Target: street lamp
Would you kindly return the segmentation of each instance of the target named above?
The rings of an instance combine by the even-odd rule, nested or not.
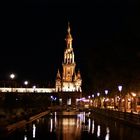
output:
[[[13,73],[10,74],[10,78],[12,81],[15,77],[15,74]],[[13,92],[12,83],[11,84],[11,92]]]
[[[136,110],[136,93],[133,93],[132,91],[131,96],[132,96],[131,99],[131,112],[134,112],[132,111],[136,112],[137,108]]]
[[[105,94],[107,95],[108,94],[108,90],[105,90]]]
[[[97,96],[100,96],[100,93],[97,93]]]
[[[120,93],[119,98],[120,98],[119,101],[119,110],[121,110],[121,96],[122,86],[120,85],[119,84],[118,89]]]
[[[28,81],[26,81],[28,80],[24,81],[24,85],[26,86],[26,91],[27,93],[27,89]]]
[[[122,86],[120,85],[119,84],[118,89],[121,93],[122,89]]]
[[[98,105],[96,106],[101,107],[101,102],[99,97],[100,95],[99,91],[97,94],[98,98],[97,99],[97,103]]]
[[[92,94],[92,106],[94,106],[94,102],[95,102],[94,98],[94,94]]]
[[[104,103],[104,107],[107,108],[107,97],[106,98],[105,96]],[[105,90],[105,95],[107,96],[108,92],[108,90]]]
[[[15,74],[11,73],[10,76],[11,79],[13,80],[15,78]]]
[[[51,108],[52,110],[52,106],[54,97],[52,96],[50,96],[51,100]]]

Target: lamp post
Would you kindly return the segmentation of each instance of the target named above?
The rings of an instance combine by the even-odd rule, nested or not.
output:
[[[92,94],[92,105],[94,108],[94,102],[95,102],[94,98],[94,94]]]
[[[122,86],[120,85],[118,86],[119,94],[119,110],[121,110],[121,102],[122,98],[121,100],[122,97],[121,96]]]
[[[104,107],[107,108],[107,100],[108,90],[105,90],[105,94],[106,96],[104,100]]]
[[[53,96],[50,96],[51,104],[51,110],[53,106],[53,102],[54,98]]]
[[[28,81],[26,81],[28,80],[24,81],[24,85],[26,86],[26,91],[27,93],[27,89]]]
[[[132,111],[136,112],[137,108],[136,110],[136,93],[131,93],[132,98],[131,99],[131,112],[134,112]]]
[[[100,107],[101,107],[101,105],[100,96],[99,98],[100,94],[98,91],[97,95],[98,99],[98,104],[97,102],[98,105],[96,106]]]
[[[14,77],[15,79],[15,75],[16,74],[12,73],[10,74],[10,78],[12,81],[13,82]],[[11,83],[11,92],[13,92],[13,85]]]

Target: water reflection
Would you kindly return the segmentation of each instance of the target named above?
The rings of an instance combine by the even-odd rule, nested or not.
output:
[[[106,128],[106,133],[105,140],[109,140],[109,127]]]
[[[25,134],[24,136],[24,140],[27,140],[27,136]]]
[[[97,137],[100,137],[100,125],[98,125],[97,128]]]
[[[57,121],[59,122],[58,128],[57,131],[59,136],[62,132],[63,137],[61,138],[64,140],[70,140],[79,139],[80,137],[80,127],[81,129],[80,124],[80,120],[79,122],[77,118],[77,120],[74,118],[64,118],[63,117],[62,122],[61,124],[61,119]]]
[[[34,123],[33,125],[33,138],[35,138],[36,131],[36,127]]]
[[[126,125],[121,124],[121,123],[110,120],[104,118],[100,118],[95,116],[92,117],[94,118],[90,118],[87,113],[83,112],[77,114],[77,117],[59,117],[57,116],[57,112],[54,112],[52,116],[42,118],[37,120],[31,124],[29,124],[24,128],[18,130],[14,133],[7,139],[5,140],[33,140],[31,139],[38,140],[44,140],[48,139],[59,140],[84,140],[88,139],[101,140],[139,140],[140,136],[139,129],[132,128]]]
[[[92,122],[92,135],[94,132],[94,119]]]
[[[53,128],[53,120],[54,119],[50,118],[50,132],[52,132]]]
[[[88,122],[88,132],[90,132],[91,124],[91,119],[89,117]]]

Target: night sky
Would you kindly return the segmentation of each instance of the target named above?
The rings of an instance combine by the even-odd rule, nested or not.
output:
[[[91,3],[87,1],[76,0],[66,1],[65,2],[61,0],[58,2],[54,0],[25,0],[21,2],[4,2],[2,7],[1,26],[1,39],[0,43],[1,47],[0,61],[1,65],[0,70],[0,80],[9,80],[8,76],[11,71],[17,74],[16,80],[22,83],[23,80],[28,80],[32,83],[37,83],[47,87],[49,85],[54,88],[55,82],[55,78],[58,68],[62,71],[62,65],[64,49],[66,48],[65,39],[67,32],[67,25],[69,20],[71,27],[71,33],[73,37],[73,48],[75,53],[76,71],[80,69],[83,81],[83,90],[92,92],[100,90],[116,88],[121,83],[125,88],[129,87],[135,90],[140,88],[140,18],[138,8],[139,6],[137,1],[128,1],[116,0],[112,1],[102,0],[95,0]]]

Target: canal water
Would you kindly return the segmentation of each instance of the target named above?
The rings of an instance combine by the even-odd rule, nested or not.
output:
[[[4,140],[88,140],[136,140],[140,140],[140,129],[129,126],[109,119],[105,119],[104,117],[94,116],[93,115],[93,119],[89,118],[90,112],[87,113],[83,112],[76,114],[78,115],[72,116],[61,116],[56,112],[55,111],[54,113],[47,116],[41,118],[35,121],[30,124],[26,125],[26,127],[19,129],[5,138]]]

